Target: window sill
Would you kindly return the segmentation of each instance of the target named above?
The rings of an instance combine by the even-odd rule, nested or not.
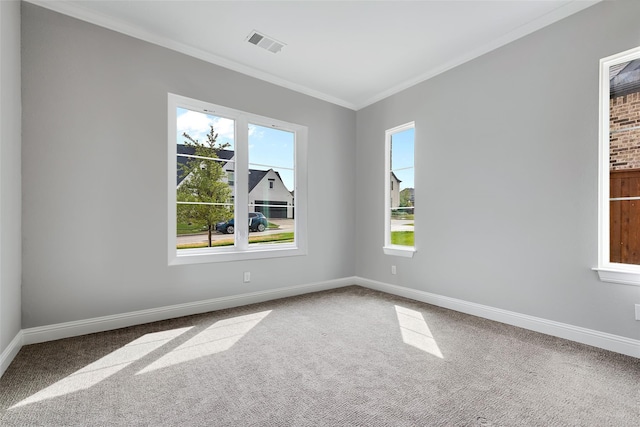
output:
[[[192,250],[186,249],[179,252],[170,254],[169,265],[181,265],[238,261],[261,259],[285,257],[306,255],[306,251],[299,247],[289,245],[279,248],[266,245],[243,251],[226,251],[214,252],[203,250]]]
[[[412,258],[416,251],[414,247],[391,246],[384,246],[383,248],[384,254],[388,255],[404,257]]]
[[[640,286],[640,268],[623,266],[625,265],[619,265],[621,266],[601,267],[591,269],[597,272],[601,281],[605,282],[630,285]]]

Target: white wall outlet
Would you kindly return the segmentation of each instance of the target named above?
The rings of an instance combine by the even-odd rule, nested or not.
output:
[[[245,283],[249,283],[251,279],[251,273],[249,272],[244,272],[243,277],[243,282]]]
[[[640,304],[635,304],[635,318],[636,320],[640,320]]]
[[[396,267],[397,266],[393,265],[391,267],[391,273],[392,275],[396,275],[397,272]]]

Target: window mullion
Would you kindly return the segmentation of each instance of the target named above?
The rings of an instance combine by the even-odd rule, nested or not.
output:
[[[248,216],[248,188],[249,184],[248,179],[249,170],[248,165],[248,122],[246,116],[240,116],[235,121],[236,131],[235,129],[236,140],[235,155],[236,159],[235,166],[235,205],[234,209],[236,221],[236,245],[239,250],[247,250],[249,232],[247,220]]]

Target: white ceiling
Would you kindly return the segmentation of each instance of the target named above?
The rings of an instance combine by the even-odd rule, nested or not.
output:
[[[33,3],[154,43],[189,54],[216,64],[356,110],[483,54],[592,5],[600,0],[422,1],[159,1],[148,0],[128,1],[50,1],[28,0]],[[253,29],[287,44],[281,52],[274,54],[248,43],[246,39]]]

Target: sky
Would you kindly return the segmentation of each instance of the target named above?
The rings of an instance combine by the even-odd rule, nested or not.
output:
[[[291,132],[249,124],[249,169],[267,170],[271,168],[278,172],[288,190],[294,190],[294,134]],[[234,120],[223,118],[199,112],[177,108],[177,131],[176,140],[177,144],[184,144],[185,138],[181,135],[185,132],[190,135],[193,139],[204,142],[212,124],[214,126],[214,130],[218,135],[217,142],[221,144],[230,143],[228,150],[235,150],[234,129]]]
[[[392,162],[391,169],[395,174],[398,179],[402,181],[400,184],[400,189],[410,188],[414,188],[414,143],[415,129],[412,128],[393,134],[391,139],[392,153],[391,160]]]
[[[294,190],[294,133],[256,125],[249,125],[249,169],[267,170],[271,167],[278,172],[288,190]],[[234,120],[219,117],[199,112],[177,108],[177,133],[176,138],[177,144],[184,144],[183,132],[187,133],[194,139],[204,142],[212,124],[218,135],[217,143],[230,143],[229,150],[234,150],[235,146],[234,135]],[[392,170],[401,182],[400,189],[414,188],[414,144],[415,128],[392,134]]]

